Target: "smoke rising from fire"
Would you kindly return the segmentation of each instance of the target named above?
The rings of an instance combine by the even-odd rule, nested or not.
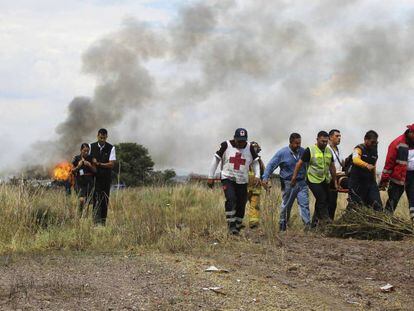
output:
[[[393,137],[403,131],[406,124],[414,122],[410,114],[411,109],[414,44],[411,40],[414,28],[414,16],[410,10],[392,15],[392,4],[385,4],[384,8],[378,8],[374,1],[325,1],[309,2],[298,1],[208,1],[183,7],[169,26],[165,28],[141,23],[131,18],[125,21],[121,30],[111,34],[94,43],[83,55],[83,66],[85,73],[96,77],[96,87],[92,98],[76,97],[69,105],[67,118],[57,128],[59,150],[51,153],[60,158],[76,153],[81,142],[93,140],[100,126],[109,129],[112,141],[135,141],[148,147],[156,163],[161,167],[175,167],[190,171],[206,171],[206,166],[221,140],[231,138],[236,127],[246,127],[252,140],[258,141],[262,146],[265,158],[269,158],[278,146],[287,143],[287,136],[294,131],[303,134],[305,144],[311,144],[320,129],[340,128],[344,137],[343,148],[348,150],[361,141],[365,132],[371,128],[379,131],[384,159],[385,146]]]

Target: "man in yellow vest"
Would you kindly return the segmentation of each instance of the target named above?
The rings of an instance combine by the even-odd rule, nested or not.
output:
[[[248,195],[249,204],[248,211],[249,227],[252,229],[258,227],[260,219],[260,197],[262,190],[261,184],[257,185],[254,172],[252,165],[251,164],[249,171]],[[264,175],[265,166],[259,155],[258,160],[260,167],[260,176]],[[261,150],[261,149],[258,143],[253,141],[251,144],[255,151],[258,156]]]
[[[312,219],[312,228],[330,221],[328,209],[329,203],[329,185],[331,178],[333,179],[335,188],[337,187],[336,180],[336,171],[331,150],[327,148],[329,136],[326,131],[320,131],[317,136],[317,143],[314,145],[306,149],[301,158],[296,165],[291,181],[291,185],[295,186],[298,173],[304,163],[307,163],[307,172],[306,177],[308,185],[316,200],[315,204],[314,213]]]

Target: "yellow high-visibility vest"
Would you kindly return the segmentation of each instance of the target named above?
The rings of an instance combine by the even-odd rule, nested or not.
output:
[[[329,148],[327,146],[324,151],[320,150],[316,145],[309,147],[311,156],[310,161],[307,168],[307,176],[308,180],[312,183],[321,183],[325,181],[329,182],[331,178],[329,168],[333,158],[332,154]]]

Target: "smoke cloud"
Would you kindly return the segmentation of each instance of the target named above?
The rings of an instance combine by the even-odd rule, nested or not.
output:
[[[381,7],[374,1],[325,1],[309,2],[299,1],[212,1],[189,5],[181,8],[177,16],[167,28],[156,27],[131,19],[126,20],[121,30],[97,41],[83,55],[84,72],[95,77],[97,85],[92,98],[77,97],[68,105],[68,117],[56,129],[59,149],[49,152],[57,158],[73,156],[81,142],[93,140],[99,127],[107,128],[113,142],[135,141],[148,147],[157,165],[162,168],[173,167],[185,171],[205,172],[211,157],[222,140],[230,139],[237,127],[247,127],[251,141],[256,139],[262,146],[264,159],[269,159],[275,150],[286,143],[290,132],[300,132],[303,136],[305,145],[313,143],[316,133],[322,129],[339,128],[343,133],[343,149],[349,154],[353,146],[360,143],[367,129],[377,129],[380,135],[382,159],[389,141],[404,130],[405,125],[413,122],[411,110],[414,43],[411,39],[414,33],[413,7],[409,7],[402,12],[390,4]]]

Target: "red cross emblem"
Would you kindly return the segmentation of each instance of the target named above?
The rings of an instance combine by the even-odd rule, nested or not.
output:
[[[240,170],[240,166],[243,165],[245,165],[246,160],[241,158],[241,153],[237,152],[235,156],[236,157],[230,157],[229,162],[233,164],[234,164],[234,169],[236,170]]]

